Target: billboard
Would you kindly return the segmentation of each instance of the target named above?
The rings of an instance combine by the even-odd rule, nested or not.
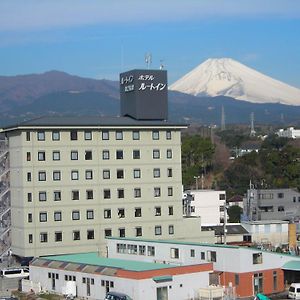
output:
[[[136,119],[143,120],[166,120],[168,117],[168,96],[167,75],[167,71],[163,70],[134,70],[126,72],[120,74],[120,89],[121,111],[121,116],[130,116]]]

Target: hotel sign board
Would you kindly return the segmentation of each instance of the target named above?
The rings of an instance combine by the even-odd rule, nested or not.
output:
[[[122,116],[130,116],[136,119],[147,120],[166,120],[168,113],[168,97],[167,74],[166,70],[133,70],[120,74],[120,86],[121,108],[121,112]]]

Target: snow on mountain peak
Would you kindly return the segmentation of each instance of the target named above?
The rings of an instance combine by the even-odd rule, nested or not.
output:
[[[256,103],[279,103],[291,105],[300,105],[300,90],[263,74],[240,63],[230,58],[210,58],[188,73],[170,86],[169,89],[197,96],[228,96],[240,100],[244,100]]]

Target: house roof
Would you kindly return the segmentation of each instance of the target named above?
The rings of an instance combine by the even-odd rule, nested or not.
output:
[[[230,225],[229,223],[227,226],[226,224],[227,234],[228,235],[234,235],[249,234],[249,233],[242,225],[238,224]],[[224,226],[222,225],[215,225],[213,226],[201,226],[201,229],[204,231],[210,231],[214,230],[215,231],[215,235],[224,235]]]
[[[59,126],[60,127],[108,127],[112,126],[117,127],[143,127],[141,126],[150,127],[160,126],[167,127],[174,127],[186,128],[188,124],[169,122],[171,121],[157,120],[137,120],[133,118],[129,117],[116,117],[88,116],[46,116],[44,117],[36,118],[3,128],[5,132],[6,131],[34,127],[51,128]]]
[[[162,264],[137,261],[126,260],[109,258],[99,256],[95,251],[90,253],[69,254],[63,255],[45,256],[40,259],[51,262],[55,261],[60,262],[68,262],[74,264],[78,264],[78,269],[80,265],[87,265],[100,267],[111,268],[122,269],[130,271],[145,271],[163,269],[175,267],[175,265]],[[34,265],[39,264],[39,262],[35,260],[32,264]],[[67,266],[63,267],[67,269]]]
[[[286,263],[282,266],[282,269],[287,270],[300,271],[300,261],[295,260],[291,260],[293,261],[290,261]]]

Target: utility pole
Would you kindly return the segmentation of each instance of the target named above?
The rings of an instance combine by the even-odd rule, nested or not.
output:
[[[196,185],[196,190],[198,190],[198,178],[199,180],[200,176],[194,176],[195,181]]]

